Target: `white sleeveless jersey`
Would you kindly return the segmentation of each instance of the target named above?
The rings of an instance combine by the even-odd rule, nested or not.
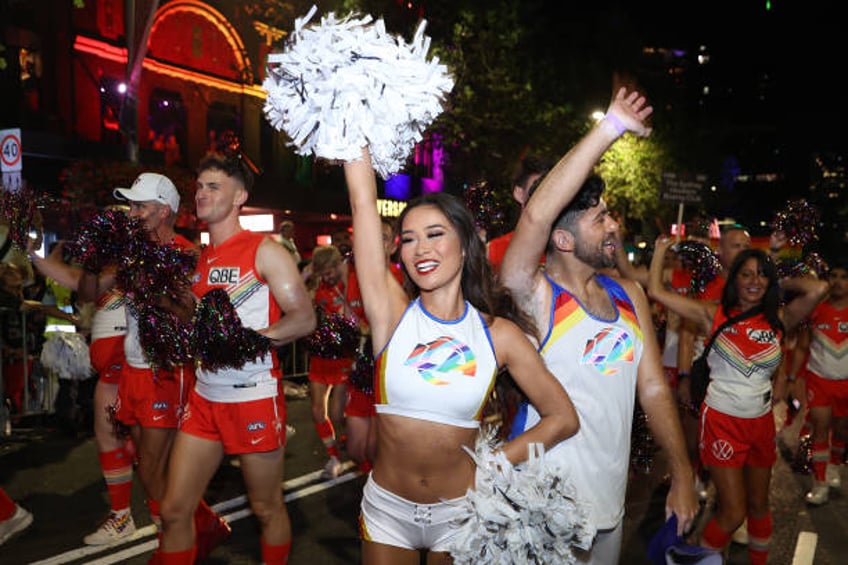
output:
[[[441,320],[426,311],[417,298],[408,307],[387,345],[375,360],[375,408],[378,413],[398,415],[468,428],[478,428],[483,409],[495,381],[498,366],[489,331],[479,311],[467,302],[464,314],[457,320]]]
[[[104,293],[98,298],[91,326],[91,341],[99,339],[113,337],[126,334],[127,328],[126,301],[122,293],[117,288]]]
[[[623,288],[610,277],[596,274],[596,279],[606,290],[616,309],[616,316],[608,321],[590,315],[575,297],[548,277],[553,289],[549,332],[542,342],[541,353],[549,369],[561,383],[571,398],[579,417],[580,429],[574,436],[559,443],[548,451],[547,455],[575,485],[577,496],[590,504],[593,522],[598,529],[613,528],[622,520],[630,460],[629,456],[638,366],[642,356],[643,334],[633,305]],[[530,404],[521,407],[514,421],[511,435],[515,436],[537,424],[541,418]]]

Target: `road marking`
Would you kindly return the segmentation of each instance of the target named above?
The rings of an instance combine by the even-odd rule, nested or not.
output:
[[[817,534],[812,532],[803,531],[799,534],[792,562],[792,565],[812,565],[814,561],[815,551],[817,543]]]
[[[342,464],[343,474],[334,479],[327,480],[314,484],[320,477],[323,470],[317,470],[281,483],[283,491],[287,493],[284,497],[285,502],[303,498],[353,480],[361,475],[355,468],[355,463],[348,461]],[[112,543],[98,546],[83,546],[43,560],[31,563],[31,565],[59,565],[71,562],[156,535],[156,526],[151,524],[137,530],[130,537]],[[109,565],[122,562],[132,557],[155,550],[159,541],[155,539],[142,543],[136,544],[98,559],[86,562],[86,565]],[[247,495],[242,495],[212,505],[212,509],[219,513],[235,508],[239,508],[247,504]],[[230,523],[252,515],[252,511],[247,507],[222,516]]]

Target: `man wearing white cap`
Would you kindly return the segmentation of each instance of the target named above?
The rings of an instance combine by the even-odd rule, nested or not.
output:
[[[130,427],[135,443],[138,447],[138,475],[147,495],[147,502],[153,522],[160,523],[159,503],[163,499],[166,483],[166,472],[170,451],[185,401],[194,382],[194,373],[190,364],[172,369],[157,367],[155,373],[140,342],[138,319],[132,308],[127,308],[127,332],[124,342],[125,361],[120,380],[115,417],[120,422]],[[179,193],[171,180],[160,174],[147,172],[139,175],[130,188],[117,188],[112,192],[117,199],[128,201],[130,207],[129,216],[142,219],[153,241],[161,245],[172,245],[182,249],[192,249],[193,244],[173,230],[180,203]],[[195,519],[201,553],[206,554],[230,534],[230,527],[203,502],[199,507]],[[98,276],[87,273],[81,277],[79,291],[82,298],[93,300],[116,286],[116,274],[102,274]],[[111,514],[100,528],[122,530],[121,521]]]

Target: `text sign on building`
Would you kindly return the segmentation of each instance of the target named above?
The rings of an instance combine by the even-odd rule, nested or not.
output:
[[[702,197],[703,191],[706,185],[707,177],[705,174],[685,174],[681,175],[671,172],[667,172],[662,175],[660,194],[662,200],[670,201],[688,204],[698,204],[702,202]]]
[[[387,199],[381,199],[377,198],[377,209],[380,216],[389,218],[398,217],[407,204],[407,202]]]
[[[17,128],[12,129],[6,129],[0,130],[0,163],[2,172],[21,172],[22,166],[21,130]]]

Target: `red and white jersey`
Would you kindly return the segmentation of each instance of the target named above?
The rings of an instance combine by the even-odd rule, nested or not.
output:
[[[711,380],[707,390],[705,401],[708,406],[726,414],[741,418],[756,418],[769,412],[772,408],[772,376],[782,361],[781,335],[770,326],[762,313],[737,322],[723,330],[715,340],[709,353],[708,360]],[[713,321],[713,333],[728,317],[720,306]]]
[[[267,283],[256,270],[255,261],[258,248],[267,236],[244,229],[217,246],[209,245],[202,248],[192,288],[195,295],[201,297],[213,289],[222,288],[226,291],[244,327],[256,330],[267,328],[281,317],[281,310]],[[197,369],[196,392],[208,400],[218,402],[243,402],[277,396],[277,382],[281,375],[281,371],[276,353],[272,350],[268,355],[247,363],[241,368],[227,368],[209,372],[201,367]]]
[[[835,308],[830,302],[821,302],[815,309],[810,317],[811,334],[810,339],[810,351],[807,363],[807,370],[824,379],[837,380],[848,380],[848,307],[839,309]]]

